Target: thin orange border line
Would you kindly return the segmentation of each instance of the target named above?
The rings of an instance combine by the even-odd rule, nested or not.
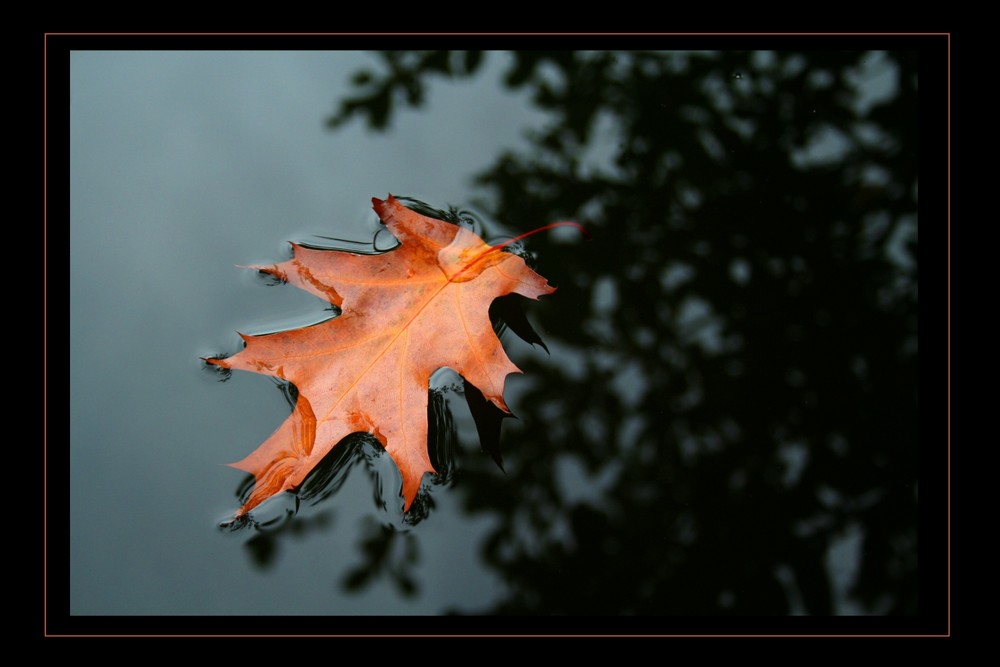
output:
[[[946,40],[946,72],[947,110],[946,115],[947,167],[946,184],[947,266],[946,297],[947,332],[946,336],[947,390],[946,528],[947,538],[946,574],[947,590],[946,632],[942,634],[913,635],[909,634],[710,634],[700,635],[644,634],[575,635],[559,634],[526,635],[510,634],[467,634],[414,635],[402,634],[368,635],[307,634],[299,635],[275,634],[254,634],[261,637],[484,637],[601,637],[723,638],[862,637],[951,637],[951,432],[951,153],[951,32],[885,32],[737,33],[673,33],[663,32],[613,33],[530,33],[498,32],[467,33],[429,32],[419,36],[525,36],[550,34],[558,36],[850,36],[943,36]],[[245,634],[218,634],[198,635],[176,634],[49,634],[47,624],[47,485],[47,227],[47,61],[49,36],[337,36],[412,36],[416,33],[365,32],[361,33],[213,33],[179,32],[175,33],[47,32],[43,34],[43,314],[43,606],[43,637],[188,637],[192,636],[245,637]]]

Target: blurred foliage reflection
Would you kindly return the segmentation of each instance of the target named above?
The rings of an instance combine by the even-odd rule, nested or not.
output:
[[[482,546],[483,558],[510,584],[506,599],[483,613],[646,614],[917,613],[917,66],[915,53],[831,52],[797,53],[517,52],[502,85],[529,92],[535,106],[551,113],[549,125],[531,135],[532,150],[503,153],[477,180],[487,196],[476,206],[518,232],[558,219],[578,220],[595,236],[591,243],[555,233],[530,239],[540,269],[560,290],[530,313],[553,353],[548,362],[518,364],[527,372],[516,404],[520,422],[505,424],[503,476],[487,457],[463,459],[458,492],[468,511],[495,516],[496,528]],[[433,77],[469,78],[494,54],[474,52],[388,52],[381,55],[385,68],[355,75],[356,92],[329,120],[333,128],[360,116],[373,128],[385,128],[401,105],[421,105]],[[363,547],[369,552],[392,541],[376,530]],[[359,587],[371,577],[354,571],[349,585]],[[410,592],[417,585],[402,575],[398,583]]]

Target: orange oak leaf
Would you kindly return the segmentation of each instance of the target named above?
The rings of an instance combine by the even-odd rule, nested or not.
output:
[[[279,492],[296,489],[334,446],[351,433],[366,432],[378,439],[401,471],[404,512],[413,504],[425,473],[435,473],[427,450],[429,377],[440,368],[451,367],[503,413],[510,413],[502,397],[506,376],[520,371],[507,356],[492,326],[488,308],[496,298],[513,293],[534,299],[556,291],[520,257],[489,245],[468,229],[419,214],[389,195],[387,200],[372,199],[374,210],[401,245],[379,255],[360,255],[344,251],[311,249],[293,243],[293,259],[268,267],[254,267],[329,301],[342,312],[339,316],[312,326],[266,335],[243,335],[246,348],[228,359],[206,359],[206,363],[270,375],[293,383],[299,391],[292,414],[260,447],[243,460],[229,465],[255,475],[255,486],[236,516],[240,517]]]

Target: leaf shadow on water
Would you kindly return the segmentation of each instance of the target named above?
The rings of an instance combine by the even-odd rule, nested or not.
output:
[[[505,598],[488,607],[455,611],[486,614],[813,616],[865,614],[913,617],[939,599],[918,576],[918,474],[924,454],[918,433],[917,276],[917,51],[720,52],[514,52],[503,86],[530,93],[533,105],[552,114],[552,123],[530,135],[531,150],[504,152],[476,181],[489,196],[475,205],[512,229],[570,218],[586,226],[595,240],[586,244],[556,233],[530,240],[542,272],[560,288],[532,313],[553,353],[550,360],[518,362],[526,374],[516,405],[521,419],[504,433],[504,476],[477,463],[462,469],[463,484],[454,486],[466,513],[494,518],[494,527],[480,547],[481,559],[508,585]],[[335,128],[359,116],[381,131],[402,105],[420,106],[427,83],[437,76],[471,77],[486,53],[391,52],[382,54],[387,72],[357,78],[358,95],[344,101],[329,123]],[[359,542],[363,563],[346,574],[344,588],[357,592],[384,574],[407,596],[420,589],[404,561],[419,559],[417,544],[374,521]],[[927,539],[920,562],[936,563],[942,547]]]
[[[244,544],[252,565],[262,570],[269,570],[277,561],[282,540],[300,538],[311,532],[329,530],[335,526],[331,511],[299,512],[303,505],[317,506],[337,494],[355,469],[365,470],[372,489],[372,513],[363,524],[361,541],[362,561],[342,576],[340,586],[345,593],[358,593],[379,578],[387,578],[405,598],[418,593],[418,582],[413,572],[419,557],[419,546],[408,530],[429,517],[435,506],[429,487],[449,485],[454,471],[456,428],[446,402],[450,388],[446,385],[431,389],[428,402],[429,450],[437,475],[429,476],[409,511],[403,515],[398,487],[399,478],[380,442],[372,434],[356,433],[347,437],[328,453],[293,494],[283,494],[257,511],[220,523],[220,530],[251,534]],[[254,475],[246,475],[236,489],[235,497],[241,505],[245,502],[254,486]],[[294,385],[286,382],[276,382],[291,407],[298,396]]]

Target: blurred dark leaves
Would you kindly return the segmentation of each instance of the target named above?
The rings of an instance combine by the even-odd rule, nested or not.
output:
[[[424,100],[426,85],[424,79],[430,75],[439,76],[464,76],[473,74],[480,66],[484,54],[480,51],[452,52],[448,51],[416,52],[408,51],[385,51],[380,54],[389,72],[377,75],[365,69],[356,73],[351,78],[352,85],[365,90],[356,97],[343,101],[340,110],[328,120],[328,127],[336,128],[357,115],[366,116],[371,129],[382,130],[388,126],[397,94],[410,106],[421,106]]]

